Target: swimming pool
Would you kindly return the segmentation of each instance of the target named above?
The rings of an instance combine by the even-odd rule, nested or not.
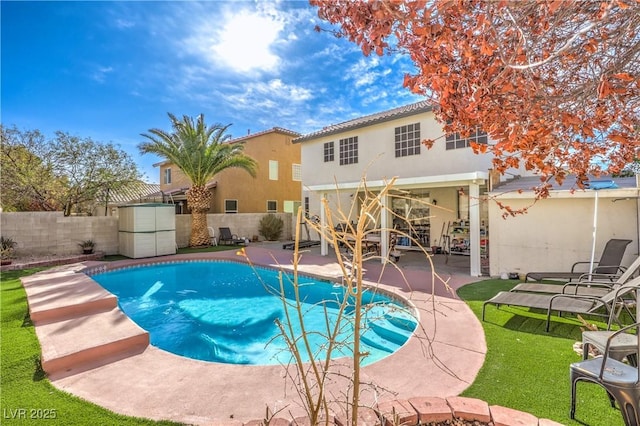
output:
[[[275,320],[286,321],[285,308],[279,295],[279,271],[266,268],[252,268],[246,264],[224,261],[190,261],[145,265],[91,275],[93,279],[118,297],[120,308],[138,325],[149,332],[151,344],[172,353],[200,360],[239,364],[269,365],[291,363],[291,356],[284,339],[280,334]],[[370,289],[363,292],[363,301],[367,304],[363,321],[364,331],[360,339],[363,352],[369,352],[362,365],[368,365],[393,353],[408,340],[416,326],[417,320],[406,306],[393,298]],[[344,286],[299,275],[300,296],[303,301],[304,323],[316,354],[322,356],[327,343],[326,336],[327,320],[335,325],[340,301],[344,299]],[[334,357],[351,356],[353,308],[349,305],[346,318],[340,325],[340,334],[337,340],[347,342],[335,351]],[[294,300],[293,287],[286,278],[285,295],[290,305]],[[300,324],[292,320],[295,335],[300,332]],[[291,317],[295,317],[293,309],[288,307]],[[305,353],[303,361],[309,360]]]

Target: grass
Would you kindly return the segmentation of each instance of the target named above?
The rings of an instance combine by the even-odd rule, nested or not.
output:
[[[2,424],[58,424],[83,426],[92,424],[99,425],[176,425],[171,422],[158,422],[119,415],[57,389],[49,382],[40,366],[40,348],[33,325],[29,319],[25,292],[20,282],[20,277],[32,274],[41,269],[27,269],[27,270],[3,272],[0,278],[1,329],[0,338],[0,376],[1,380],[0,405],[2,409]]]
[[[555,317],[549,334],[544,331],[546,314],[517,308],[488,306],[484,328],[488,350],[486,360],[476,380],[462,395],[486,400],[490,405],[500,405],[528,412],[540,418],[547,418],[567,425],[623,425],[620,411],[610,408],[605,392],[596,385],[581,383],[578,387],[577,421],[571,421],[568,416],[570,399],[569,364],[581,359],[572,349],[573,343],[580,339],[580,329],[575,319]],[[57,389],[49,382],[40,367],[40,349],[33,325],[29,319],[25,292],[18,278],[35,273],[39,268],[3,273],[0,278],[1,329],[0,352],[0,373],[2,389],[0,400],[4,424],[12,424],[11,415],[22,409],[26,410],[27,419],[15,419],[18,424],[35,424],[43,421],[29,418],[30,410],[51,410],[57,419],[50,423],[70,425],[103,424],[134,425],[176,425],[170,422],[158,422],[119,415]],[[516,281],[500,280],[488,280],[462,287],[458,292],[480,319],[482,302],[501,290],[509,290]]]
[[[623,425],[622,415],[618,410],[610,407],[605,391],[599,386],[582,382],[577,385],[576,421],[569,420],[570,396],[569,365],[582,358],[571,349],[574,343],[581,340],[581,329],[575,317],[553,317],[550,332],[545,332],[546,312],[503,306],[499,309],[488,304],[483,325],[488,349],[485,362],[473,384],[462,395],[482,399],[493,405],[499,405],[527,412],[541,418],[546,418],[568,425]],[[510,290],[517,282],[508,280],[489,280],[463,286],[457,294],[465,300],[480,320],[483,302],[502,290]],[[590,319],[602,328],[607,325]]]

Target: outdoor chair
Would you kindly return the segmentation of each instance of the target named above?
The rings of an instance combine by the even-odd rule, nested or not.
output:
[[[609,327],[613,320],[620,324],[618,316],[621,309],[626,309],[630,316],[635,317],[629,310],[629,304],[635,304],[635,298],[629,301],[628,296],[640,286],[640,277],[636,277],[618,288],[612,290],[601,296],[593,296],[577,294],[543,294],[503,291],[483,303],[482,320],[485,321],[485,312],[487,304],[493,304],[497,307],[504,305],[541,309],[547,311],[546,326],[546,331],[549,331],[551,312],[556,311],[560,314],[564,313],[585,314],[604,317],[609,317]]]
[[[595,274],[603,274],[616,275],[622,273],[620,266],[625,251],[627,246],[632,241],[625,239],[610,239],[606,244],[599,261],[595,262],[593,271],[586,271]],[[540,281],[544,279],[554,279],[571,281],[576,280],[585,274],[585,271],[579,272],[579,266],[590,265],[591,261],[581,261],[573,264],[571,271],[563,272],[530,272],[526,274],[525,281]]]
[[[640,367],[627,364],[613,358],[611,354],[611,347],[616,338],[635,328],[637,333],[640,323],[635,323],[622,328],[611,334],[607,340],[602,356],[570,364],[571,398],[570,418],[575,419],[576,399],[576,390],[578,381],[584,381],[600,385],[606,390],[612,406],[617,402],[625,423],[627,426],[631,425],[638,426],[640,422]],[[636,352],[640,352],[640,343],[636,337]]]
[[[609,274],[585,274],[577,281],[572,281],[562,284],[554,284],[532,283],[529,282],[519,283],[509,291],[518,292],[549,293],[554,294],[583,294],[597,296],[605,294],[611,289],[617,288],[625,283],[635,276],[640,274],[640,255],[620,276],[613,276]]]
[[[232,234],[230,228],[226,227],[220,227],[219,230],[220,234],[218,240],[220,244],[230,245],[228,243],[232,245],[242,245],[246,244],[245,240],[240,238],[236,234]]]
[[[218,245],[218,241],[216,235],[215,237],[214,229],[211,227],[207,227],[209,236],[210,238],[210,242],[211,246],[216,246]]]

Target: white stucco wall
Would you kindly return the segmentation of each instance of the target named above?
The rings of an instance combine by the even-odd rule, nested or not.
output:
[[[491,166],[491,155],[475,155],[471,148],[446,150],[443,132],[432,111],[416,115],[386,122],[308,141],[302,143],[302,170],[303,186],[309,186],[339,182],[359,182],[365,174],[368,181],[377,180],[397,176],[401,178],[420,176],[446,175],[474,171],[487,171]],[[438,139],[431,150],[422,145],[420,155],[395,158],[394,129],[399,126],[417,123],[419,121],[421,128],[420,139]],[[358,163],[341,166],[339,160],[339,140],[353,136],[358,136]],[[324,143],[334,141],[335,153],[334,161],[324,163]]]
[[[568,191],[554,191],[549,199],[540,200],[528,209],[526,214],[502,219],[502,212],[494,202],[489,202],[490,232],[490,272],[493,277],[505,272],[558,271],[569,270],[575,261],[590,261],[592,248],[594,205],[594,191],[577,191],[572,194]],[[597,261],[606,242],[613,238],[633,240],[628,246],[622,264],[629,265],[639,254],[639,223],[638,212],[640,200],[638,200],[639,191],[634,189],[598,190],[598,214],[595,259]],[[500,197],[500,201],[514,209],[519,209],[531,205],[533,201],[531,195],[524,194],[519,196]]]

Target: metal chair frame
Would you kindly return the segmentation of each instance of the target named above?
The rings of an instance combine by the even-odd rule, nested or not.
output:
[[[570,418],[575,419],[577,382],[582,381],[598,384],[606,390],[613,408],[617,402],[626,426],[640,426],[640,367],[627,364],[613,358],[611,348],[617,336],[627,332],[631,329],[636,328],[636,335],[640,322],[625,326],[612,333],[608,338],[602,357],[585,360],[570,365],[571,399]],[[636,353],[640,353],[640,339],[636,339]]]

